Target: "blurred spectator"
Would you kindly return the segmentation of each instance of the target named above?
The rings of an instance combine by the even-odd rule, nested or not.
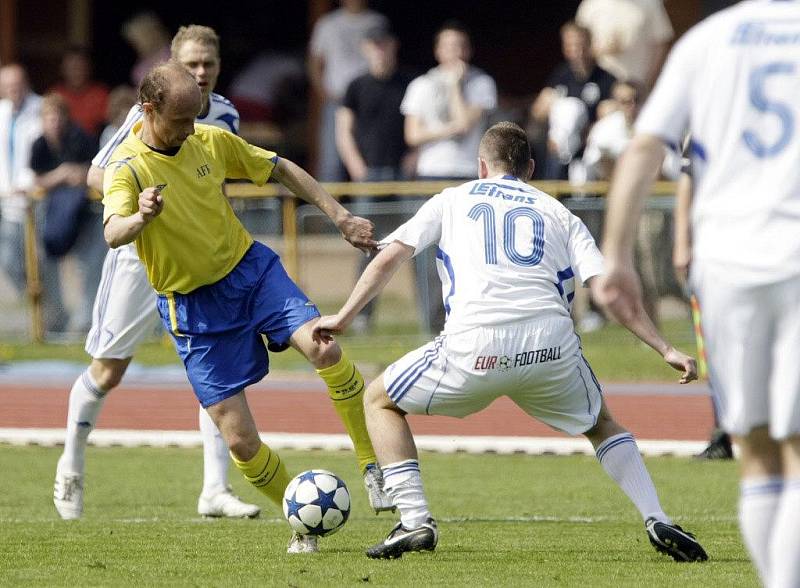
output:
[[[319,124],[317,179],[324,181],[342,181],[346,179],[345,169],[338,155],[335,133],[335,113],[351,81],[368,70],[368,64],[360,49],[360,44],[366,32],[376,27],[388,27],[388,21],[385,16],[368,9],[366,0],[340,0],[341,7],[320,18],[314,27],[310,43],[308,71],[312,87],[322,101],[321,119]]]
[[[636,82],[615,82],[612,93],[614,110],[599,120],[590,131],[582,163],[585,168],[585,177],[590,180],[610,180],[616,162],[625,150],[634,133],[634,123],[644,100],[644,87]],[[647,313],[656,323],[659,294],[680,294],[680,289],[674,279],[670,257],[672,237],[672,216],[670,212],[658,209],[648,211],[642,218],[638,233],[636,253],[638,269],[641,276],[644,301]],[[665,157],[662,166],[662,176],[672,180],[676,179],[680,169],[680,155],[672,150],[665,150]],[[587,224],[592,232],[600,233],[599,221],[594,224],[590,218]]]
[[[35,175],[35,185],[45,192],[43,221],[40,226],[46,257],[56,262],[68,253],[74,253],[81,266],[82,279],[81,303],[69,326],[70,330],[86,332],[91,322],[92,303],[99,281],[106,248],[102,232],[102,219],[99,209],[93,213],[87,194],[86,177],[90,162],[97,148],[96,142],[79,128],[69,117],[69,110],[66,101],[57,93],[45,95],[41,105],[42,135],[33,143],[31,155],[31,167]],[[58,291],[58,270],[54,268],[52,279],[53,287]]]
[[[597,122],[590,131],[582,160],[586,170],[586,180],[610,180],[614,165],[617,159],[623,152],[631,138],[634,130],[633,125],[640,109],[643,96],[643,87],[637,82],[623,82],[614,83],[612,93],[615,109]]]
[[[412,77],[409,73],[398,69],[397,57],[398,45],[396,37],[386,28],[380,27],[368,32],[361,46],[369,65],[369,71],[349,83],[342,105],[336,113],[336,135],[339,152],[351,178],[356,181],[387,181],[400,179],[402,159],[406,151],[404,135],[404,118],[400,111],[400,106]]]
[[[411,82],[400,108],[405,117],[405,139],[410,146],[419,147],[417,176],[434,179],[472,179],[476,173],[475,157],[482,134],[487,126],[488,116],[497,106],[497,92],[494,80],[484,72],[470,64],[472,49],[468,31],[459,23],[452,21],[443,26],[436,35],[434,51],[438,65]]]
[[[599,64],[619,79],[637,81],[644,86],[646,93],[651,90],[661,68],[674,32],[662,0],[582,0],[576,14],[575,21],[591,30],[593,51]]]
[[[0,126],[0,265],[19,295],[26,291],[27,279],[25,260],[25,225],[29,203],[29,193],[34,187],[34,175],[30,167],[31,149],[42,130],[41,110],[41,97],[31,92],[26,71],[20,65],[10,64],[0,68]],[[49,330],[63,330],[66,322],[66,315],[61,304],[56,272],[50,266],[46,256],[42,254],[39,261],[45,326]]]
[[[472,49],[469,34],[460,23],[452,21],[445,24],[435,35],[434,54],[439,65],[412,81],[401,104],[401,111],[405,116],[405,138],[408,145],[419,148],[416,172],[419,179],[445,179],[464,180],[475,177],[477,170],[475,157],[481,137],[487,126],[489,115],[497,106],[497,92],[494,80],[484,72],[470,64]],[[417,281],[423,325],[431,332],[439,332],[443,326],[445,316],[442,300],[441,285],[436,269],[435,250],[430,248],[416,258]]]
[[[122,30],[122,35],[135,50],[138,57],[131,71],[130,79],[133,86],[138,88],[144,75],[156,65],[170,59],[170,35],[166,28],[157,15],[152,12],[142,12],[133,17],[124,24]]]
[[[101,147],[108,143],[118,130],[123,124],[127,117],[128,112],[137,101],[137,91],[133,87],[126,85],[119,85],[112,90],[109,94],[106,115],[107,124],[101,133],[99,144]]]
[[[540,129],[548,129],[546,133],[542,132],[538,135],[546,138],[546,155],[542,177],[546,179],[567,179],[568,164],[583,150],[586,129],[596,121],[599,105],[611,97],[611,90],[615,80],[614,76],[596,64],[591,52],[591,34],[588,29],[570,21],[562,26],[560,30],[564,62],[555,69],[531,106],[531,117]]]
[[[336,113],[336,136],[339,153],[353,181],[397,181],[403,178],[402,165],[407,148],[404,138],[404,118],[400,111],[400,106],[412,76],[398,68],[397,56],[398,44],[396,37],[385,27],[378,27],[367,32],[360,46],[369,64],[369,71],[351,82],[346,91],[342,105]],[[376,237],[386,236],[397,224],[397,217],[372,213],[370,202],[387,202],[388,198],[358,198],[352,208],[355,214],[369,217],[374,221]],[[374,298],[354,320],[352,327],[356,332],[368,330],[375,304]],[[362,257],[359,267],[359,275],[369,262],[369,258]]]
[[[275,52],[265,52],[258,55],[248,63],[234,77],[229,87],[228,95],[239,111],[242,121],[263,121],[281,124],[296,110],[296,105],[304,101],[297,98],[305,83],[305,71],[302,58],[289,53]]]
[[[11,64],[0,68],[0,128],[0,263],[16,288],[21,292],[25,290],[26,278],[24,260],[24,226],[28,204],[28,192],[33,188],[34,178],[30,165],[31,146],[41,133],[40,103],[41,97],[31,92],[26,71],[19,65]]]
[[[109,90],[104,84],[92,80],[92,67],[89,52],[83,47],[72,47],[67,50],[62,59],[61,70],[62,81],[49,90],[59,94],[65,99],[69,108],[70,118],[86,133],[94,138],[98,138],[105,123]]]
[[[620,81],[614,84],[612,91],[612,100],[609,104],[609,113],[595,123],[589,134],[582,162],[586,169],[586,175],[588,180],[610,180],[614,165],[625,149],[634,132],[634,124],[644,100],[644,88],[640,83]],[[665,157],[662,167],[662,177],[671,180],[677,180],[681,168],[681,158],[677,152],[665,149]]]

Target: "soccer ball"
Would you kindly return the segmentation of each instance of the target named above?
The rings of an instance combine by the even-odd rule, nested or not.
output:
[[[350,512],[350,495],[345,483],[329,470],[315,469],[300,473],[292,479],[285,491],[283,501],[283,512],[289,524],[296,533],[303,535],[327,536],[334,533],[340,529],[347,520]]]

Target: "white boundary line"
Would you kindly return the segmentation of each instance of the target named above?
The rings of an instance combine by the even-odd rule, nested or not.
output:
[[[481,453],[547,455],[594,455],[594,450],[585,438],[484,436],[453,436],[419,435],[414,438],[419,449],[441,453]],[[90,444],[102,447],[116,446],[131,447],[200,447],[202,443],[200,433],[195,431],[118,430],[100,429],[92,432],[89,439]],[[261,433],[261,437],[274,449],[319,450],[352,450],[352,443],[346,435],[330,434]],[[0,443],[15,445],[30,445],[49,446],[64,445],[65,429],[0,428]],[[641,453],[647,456],[657,456],[668,455],[684,457],[693,455],[703,450],[707,443],[702,441],[655,440],[636,440]]]

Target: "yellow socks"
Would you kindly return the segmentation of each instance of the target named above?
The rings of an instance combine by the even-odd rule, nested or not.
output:
[[[378,463],[366,427],[363,403],[363,394],[365,386],[363,377],[356,367],[342,352],[341,360],[335,365],[325,368],[316,370],[326,384],[335,409],[343,422],[354,446],[360,471],[365,472],[367,464]]]
[[[282,508],[282,500],[284,492],[290,481],[285,467],[279,456],[263,443],[254,457],[247,461],[241,461],[231,454],[232,459],[237,468],[241,471],[245,478],[272,501]]]

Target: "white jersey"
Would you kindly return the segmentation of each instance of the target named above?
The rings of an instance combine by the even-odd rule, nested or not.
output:
[[[637,132],[657,136],[676,146],[687,127],[692,133],[691,149],[695,194],[692,212],[694,263],[722,268],[742,283],[759,284],[800,275],[800,3],[793,1],[746,1],[713,15],[690,30],[673,48],[657,83],[636,124]]]
[[[556,316],[568,317],[577,279],[581,283],[602,272],[602,257],[584,224],[554,198],[511,176],[471,181],[446,190],[427,201],[415,216],[381,241],[384,245],[397,241],[415,248],[415,255],[430,245],[438,244],[437,265],[442,282],[444,306],[447,313],[444,333],[457,333],[467,329]]]
[[[218,127],[238,135],[239,131],[239,113],[233,104],[223,96],[212,92],[209,96],[209,112],[204,116],[197,116],[196,122]],[[129,111],[123,124],[117,131],[109,142],[105,144],[92,160],[92,165],[102,168],[106,167],[114,150],[127,136],[135,123],[142,119],[143,113],[139,104],[135,104]]]

